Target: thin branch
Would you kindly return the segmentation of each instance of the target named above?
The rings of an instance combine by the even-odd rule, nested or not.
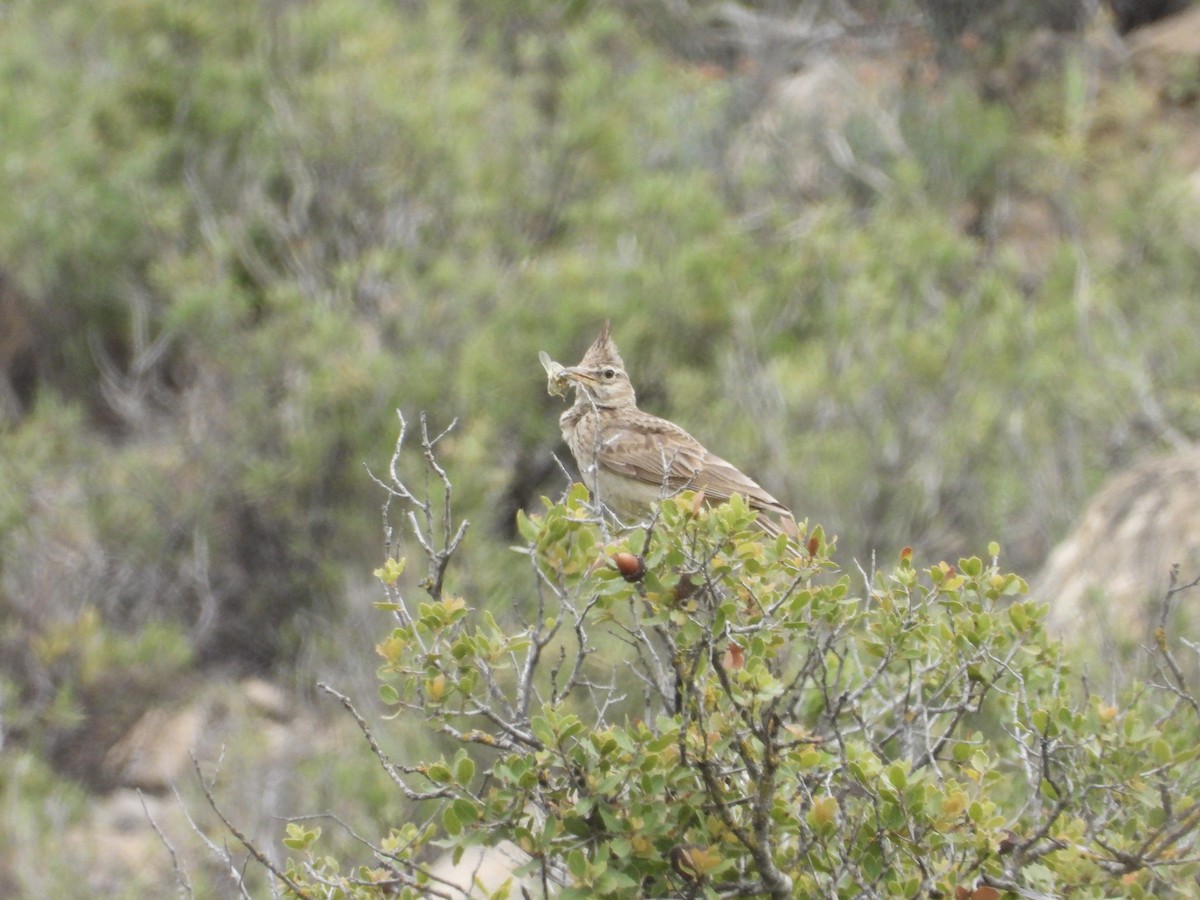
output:
[[[429,562],[429,573],[421,585],[434,600],[441,599],[445,576],[450,560],[460,547],[470,523],[464,518],[455,530],[453,523],[452,498],[452,484],[447,473],[437,461],[434,448],[457,424],[456,418],[440,433],[430,438],[425,413],[420,414],[422,453],[428,467],[437,477],[443,487],[443,504],[441,512],[441,544],[435,540],[434,507],[429,498],[421,499],[409,488],[399,472],[399,464],[408,424],[401,411],[396,410],[400,425],[397,440],[388,467],[389,482],[385,482],[368,470],[368,474],[387,494],[383,508],[385,534],[389,535],[388,512],[392,500],[399,499],[410,507],[407,513],[413,535]]]
[[[375,739],[367,722],[357,710],[350,699],[323,682],[318,682],[316,686],[343,704],[354,718],[368,743],[371,750],[393,782],[399,787],[406,797],[412,800],[427,800],[452,796],[451,792],[446,789],[425,792],[415,791],[406,784],[400,773],[401,768],[392,763]]]
[[[172,793],[191,830],[199,839],[210,853],[223,864],[233,870],[232,875],[241,896],[248,900],[252,900],[246,888],[242,877],[236,870],[228,851],[217,845],[199,825],[193,817],[187,805],[176,788],[172,785]]]
[[[255,860],[280,881],[301,900],[309,900],[312,896],[277,866],[240,830],[228,818],[217,804],[210,788],[203,776],[198,759],[194,754],[190,754],[201,789],[210,806],[226,828],[239,842]]]
[[[167,851],[170,857],[180,896],[188,898],[194,897],[194,892],[185,868],[175,848],[162,830],[147,806],[144,793],[139,788],[137,795],[143,811],[152,828]]]
[[[1171,688],[1176,695],[1190,706],[1197,716],[1200,716],[1200,703],[1187,685],[1187,679],[1170,649],[1167,638],[1167,624],[1171,603],[1176,594],[1200,585],[1200,576],[1185,585],[1178,585],[1180,567],[1177,563],[1172,566],[1170,574],[1170,585],[1164,597],[1161,607],[1159,624],[1155,632],[1155,637],[1158,650],[1169,668],[1174,684]]]

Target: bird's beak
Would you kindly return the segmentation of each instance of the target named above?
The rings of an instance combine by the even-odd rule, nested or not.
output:
[[[564,377],[574,381],[592,383],[596,382],[596,379],[585,370],[579,367],[566,367],[559,373],[560,377]]]

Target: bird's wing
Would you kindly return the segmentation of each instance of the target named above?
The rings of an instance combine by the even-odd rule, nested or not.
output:
[[[790,515],[786,507],[754,481],[725,460],[709,452],[693,437],[674,423],[639,411],[637,418],[608,424],[603,430],[597,460],[600,466],[620,475],[633,478],[653,486],[665,486],[669,490],[703,490],[707,498],[715,503],[727,500],[735,493],[742,494],[752,508]]]
[[[666,420],[639,411],[635,416],[626,413],[603,424],[597,458],[600,466],[614,473],[655,486],[665,486],[671,491],[690,487],[699,490],[701,485],[696,482],[707,454],[702,445],[683,429]]]

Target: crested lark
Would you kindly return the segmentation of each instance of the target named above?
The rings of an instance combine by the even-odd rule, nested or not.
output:
[[[710,452],[680,426],[638,409],[632,384],[606,324],[577,367],[564,368],[541,354],[552,394],[565,395],[567,382],[575,388],[575,404],[560,417],[560,428],[593,497],[620,514],[639,514],[652,502],[684,489],[701,491],[709,504],[726,501],[735,493],[742,495],[750,507],[760,513],[758,525],[772,537],[782,532],[793,538],[799,533],[791,512],[778,500],[727,461]]]

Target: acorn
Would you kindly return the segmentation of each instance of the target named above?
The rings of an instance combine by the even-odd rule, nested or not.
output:
[[[644,577],[646,569],[644,559],[640,556],[627,552],[618,552],[611,557],[618,571],[627,582],[638,582]]]

